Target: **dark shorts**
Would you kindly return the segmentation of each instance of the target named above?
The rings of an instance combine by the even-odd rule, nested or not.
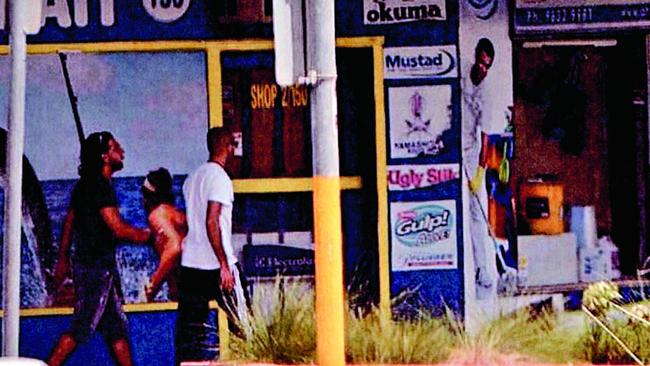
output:
[[[177,364],[183,361],[214,360],[219,356],[219,339],[216,318],[209,308],[209,300],[216,300],[219,306],[228,316],[230,331],[237,335],[243,335],[243,331],[239,328],[237,310],[238,306],[250,307],[246,281],[240,269],[239,282],[242,286],[246,304],[239,304],[234,292],[223,292],[220,287],[220,270],[204,270],[181,267],[179,281],[179,296],[178,315],[176,329],[176,354]]]
[[[98,331],[111,343],[116,340],[127,338],[128,330],[127,318],[122,309],[123,298],[120,287],[119,275],[117,270],[106,270],[87,267],[75,264],[74,270],[75,300],[74,312],[71,326],[68,333],[78,343],[82,343],[90,339],[94,332]]]

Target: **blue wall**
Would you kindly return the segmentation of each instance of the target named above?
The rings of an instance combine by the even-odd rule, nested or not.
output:
[[[174,333],[176,317],[176,311],[158,311],[146,313],[128,313],[131,350],[136,365],[174,365]],[[21,356],[46,360],[61,334],[69,328],[71,316],[55,316],[39,316],[25,317],[21,318],[20,351]],[[107,345],[99,334],[95,334],[88,343],[80,345],[68,361],[67,365],[113,365]]]

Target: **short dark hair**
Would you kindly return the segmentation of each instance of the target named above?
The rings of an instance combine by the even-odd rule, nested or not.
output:
[[[489,39],[485,38],[481,38],[478,42],[475,48],[475,58],[479,57],[481,52],[485,52],[493,61],[495,55],[495,51],[494,47],[492,43]]]
[[[90,134],[82,143],[80,155],[80,164],[78,168],[79,177],[88,177],[100,175],[104,163],[102,155],[108,152],[109,148],[109,141],[115,138],[113,136],[109,131],[103,131]]]
[[[215,153],[216,148],[221,144],[222,144],[225,138],[230,138],[226,143],[230,143],[230,139],[232,138],[232,130],[227,127],[213,127],[208,130],[207,135],[207,146],[208,150],[211,155]]]
[[[142,194],[151,210],[152,210],[162,203],[174,204],[174,197],[172,189],[173,185],[173,180],[171,175],[167,169],[162,167],[158,169],[151,171],[147,174],[142,186],[141,189]]]

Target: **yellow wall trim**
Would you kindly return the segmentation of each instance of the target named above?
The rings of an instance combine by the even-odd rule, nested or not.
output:
[[[235,193],[251,193],[274,192],[280,192],[284,193],[293,192],[309,192],[313,190],[313,178],[308,177],[306,178],[279,178],[257,179],[237,179],[233,180],[233,184]],[[362,184],[361,177],[356,176],[354,177],[340,177],[341,190],[345,190],[362,189]]]
[[[374,74],[374,89],[375,107],[376,125],[375,129],[376,133],[375,139],[376,147],[376,177],[378,204],[377,220],[378,228],[379,279],[380,301],[380,308],[384,310],[383,314],[390,314],[390,282],[389,237],[388,206],[386,164],[387,157],[385,112],[384,97],[383,62],[383,50],[382,44],[374,45],[373,50]]]
[[[124,311],[128,313],[150,312],[169,311],[176,311],[178,307],[177,302],[160,302],[158,303],[149,303],[127,304],[123,306]],[[21,317],[49,316],[58,316],[73,315],[73,307],[51,307],[49,308],[43,308],[21,309],[20,314]],[[217,309],[218,307],[216,301],[212,301],[209,303],[210,309]],[[4,311],[0,310],[0,318],[4,316]]]
[[[156,41],[133,41],[111,42],[76,43],[29,44],[27,50],[29,54],[44,54],[55,53],[60,51],[93,53],[98,52],[153,52],[176,51],[204,51],[208,49],[214,49],[220,52],[227,51],[260,51],[273,49],[273,39],[254,39],[236,40],[229,39],[212,41],[200,40]],[[349,48],[372,47],[383,47],[384,37],[378,36],[372,37],[343,37],[335,39],[337,47]],[[8,54],[10,48],[3,44],[0,48],[0,54]]]

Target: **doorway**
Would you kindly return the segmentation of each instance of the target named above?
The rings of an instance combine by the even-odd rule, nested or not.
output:
[[[584,46],[527,47],[526,41],[514,47],[515,100],[515,135],[517,151],[513,167],[513,181],[520,183],[531,177],[543,176],[556,178],[564,186],[564,213],[570,212],[571,206],[594,206],[598,237],[610,236],[619,250],[619,267],[623,276],[636,276],[636,270],[645,258],[646,218],[646,194],[648,154],[647,113],[646,103],[647,85],[645,47],[645,38],[629,36],[606,42],[609,47],[597,47],[600,43]],[[520,225],[520,233],[526,233],[525,225]]]

